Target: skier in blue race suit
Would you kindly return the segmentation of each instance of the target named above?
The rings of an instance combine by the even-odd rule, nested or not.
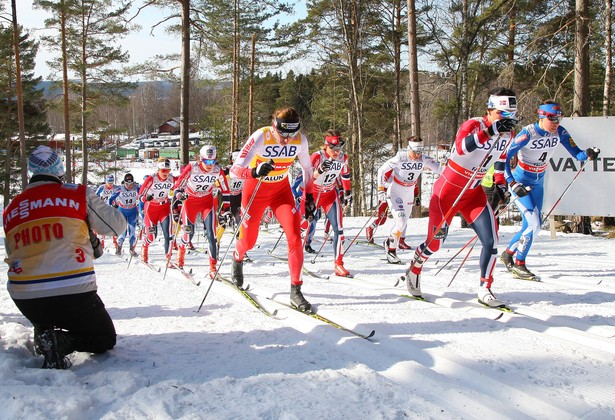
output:
[[[523,128],[512,141],[507,150],[505,166],[505,176],[514,197],[519,197],[515,202],[522,216],[522,228],[512,239],[500,258],[507,268],[517,278],[525,280],[538,280],[537,276],[526,267],[525,261],[535,236],[539,233],[542,223],[542,212],[544,189],[544,177],[550,158],[558,144],[562,144],[570,154],[579,161],[595,160],[601,151],[595,147],[589,148],[584,151],[577,146],[565,128],[560,125],[563,113],[559,104],[552,101],[546,101],[538,108],[538,121]],[[517,155],[518,161],[515,171],[511,170],[511,161]]]

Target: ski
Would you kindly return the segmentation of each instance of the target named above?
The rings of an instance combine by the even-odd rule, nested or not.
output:
[[[540,282],[542,281],[540,277],[541,276],[535,276],[537,275],[530,277],[522,277],[512,272],[513,277],[520,280],[527,281]]]
[[[378,244],[374,242],[370,242],[362,240],[358,241],[355,242],[362,245],[372,246],[377,247],[381,249],[385,249],[383,245]]]
[[[148,262],[146,262],[139,258],[134,258],[137,262],[144,265],[148,268],[155,272],[159,273],[161,272],[161,268],[152,264]]]
[[[188,271],[186,271],[183,267],[179,267],[175,262],[171,261],[168,263],[172,266],[168,268],[172,268],[175,269],[179,272],[189,281],[195,285],[198,286],[200,285],[200,280],[196,280],[193,275],[192,270]]]
[[[302,268],[302,272],[307,275],[311,276],[315,278],[326,280],[330,278],[330,276],[328,275],[324,276],[309,270],[307,268],[303,267]]]
[[[241,288],[236,285],[228,279],[218,274],[217,278],[223,283],[227,285],[238,292],[249,302],[257,309],[263,314],[272,318],[277,318],[277,309],[271,312],[264,307],[260,303],[255,296],[248,292],[249,286]]]
[[[491,307],[484,304],[479,301],[480,307],[476,306],[472,302],[467,302],[469,307],[469,312],[477,312],[473,310],[481,310],[479,316],[485,316],[494,320],[499,320],[504,314],[504,312],[513,312],[511,308],[505,307]],[[435,301],[429,300],[422,296],[415,296],[408,294],[401,294],[400,296],[404,298],[415,300],[436,305],[442,307],[447,308],[451,308],[450,306],[442,305]],[[481,309],[498,309],[502,313],[498,313],[492,317],[490,316],[486,316],[487,312],[483,313]]]
[[[288,304],[269,298],[269,299],[277,304],[284,306],[297,312],[318,320],[330,326],[341,330],[347,332],[360,338],[368,340],[375,335],[375,330],[373,330],[367,334],[363,334],[347,327],[343,326],[336,322],[328,318],[318,314],[316,311],[312,310],[306,311],[302,311],[295,307],[290,304]]]

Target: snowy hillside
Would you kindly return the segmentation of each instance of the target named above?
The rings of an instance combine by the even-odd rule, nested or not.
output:
[[[197,288],[173,269],[164,275],[107,253],[96,262],[99,292],[117,326],[118,342],[114,350],[100,357],[77,352],[71,356],[74,367],[65,371],[41,370],[42,357],[33,355],[31,326],[19,313],[5,290],[0,292],[0,418],[133,419],[142,418],[272,419],[533,418],[565,419],[578,418],[600,419],[615,418],[615,240],[575,234],[561,235],[555,241],[542,231],[527,259],[529,268],[542,276],[543,283],[515,280],[498,262],[493,289],[498,297],[512,304],[514,315],[476,305],[478,281],[478,246],[449,288],[447,286],[462,257],[434,277],[436,270],[473,236],[473,231],[460,228],[456,219],[444,248],[425,264],[423,283],[425,296],[436,303],[415,301],[402,297],[406,288],[393,286],[414,251],[400,252],[404,266],[387,265],[382,249],[362,243],[352,245],[344,261],[356,279],[304,277],[304,293],[322,315],[363,334],[376,330],[372,340],[363,339],[281,306],[268,298],[288,302],[289,282],[286,262],[267,255],[281,234],[276,224],[263,233],[244,268],[251,292],[270,310],[278,310],[276,318],[264,316],[232,288],[216,281],[200,312],[196,312],[210,282],[206,277],[209,256],[200,252],[187,255],[186,264],[203,283]],[[332,249],[328,243],[313,265],[307,254],[305,267],[323,277],[333,272]],[[427,219],[411,220],[407,242],[414,246],[425,238]],[[346,218],[346,237],[351,240],[366,223],[367,218]],[[156,242],[149,252],[152,263],[162,266],[162,242]],[[501,250],[517,228],[504,226],[501,233]],[[392,223],[391,219],[375,233],[381,242]],[[232,235],[225,234],[220,252],[224,255]],[[222,266],[222,274],[230,275],[230,255]],[[285,255],[284,239],[273,254]],[[202,233],[195,238],[198,247],[205,246]],[[322,223],[315,236],[322,239]]]

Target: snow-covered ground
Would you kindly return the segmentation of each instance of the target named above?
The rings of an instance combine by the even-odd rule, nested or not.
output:
[[[478,246],[451,285],[447,287],[465,252],[435,277],[436,271],[473,236],[473,231],[460,228],[456,219],[444,248],[425,264],[423,280],[424,294],[437,304],[404,298],[405,287],[392,287],[410,259],[413,251],[400,252],[404,265],[388,265],[381,248],[361,242],[351,246],[344,261],[356,279],[304,277],[303,292],[322,315],[363,334],[375,330],[372,340],[363,339],[276,304],[271,298],[288,302],[289,283],[287,263],[267,255],[281,235],[276,224],[263,231],[244,269],[250,289],[267,308],[278,311],[276,319],[263,315],[230,286],[215,282],[201,310],[196,312],[210,283],[206,277],[209,256],[198,252],[187,255],[186,264],[203,283],[198,288],[172,269],[164,277],[141,264],[129,263],[108,252],[96,262],[99,292],[117,326],[118,342],[115,349],[100,357],[77,352],[70,357],[74,367],[67,371],[41,370],[42,357],[33,355],[31,326],[17,310],[6,291],[0,291],[0,418],[124,419],[128,418],[295,419],[509,418],[598,419],[615,418],[615,240],[570,233],[551,240],[547,231],[541,232],[528,258],[528,267],[542,276],[542,283],[516,280],[498,263],[493,291],[515,309],[514,315],[484,308],[475,303],[478,280]],[[323,276],[333,273],[332,248],[328,243],[314,264],[306,254],[306,268]],[[414,246],[425,238],[427,219],[412,219],[407,242]],[[367,218],[346,218],[346,236],[350,241],[365,224]],[[163,265],[161,241],[150,249],[152,263]],[[502,226],[500,251],[515,232],[515,226]],[[393,221],[389,220],[375,235],[382,242]],[[220,251],[223,256],[232,238],[225,233]],[[220,272],[230,275],[230,253]],[[205,243],[200,230],[194,242],[201,248]],[[285,255],[284,239],[273,254]],[[315,237],[323,238],[321,222]]]

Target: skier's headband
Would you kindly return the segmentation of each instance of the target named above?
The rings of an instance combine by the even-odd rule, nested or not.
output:
[[[543,104],[539,106],[538,113],[538,118],[541,119],[545,118],[552,122],[559,123],[563,117],[563,113],[559,104],[555,103],[549,104]]]
[[[417,142],[412,141],[408,142],[408,149],[416,153],[423,153],[424,149],[422,142]]]
[[[345,141],[339,136],[326,136],[325,139],[325,144],[334,150],[340,150],[345,143]]]
[[[283,137],[295,137],[300,129],[300,122],[294,119],[274,118],[274,125],[279,134]]]
[[[516,115],[517,109],[517,101],[515,96],[503,96],[491,95],[487,103],[487,109],[495,109],[500,111],[500,115],[505,118],[512,118]]]

